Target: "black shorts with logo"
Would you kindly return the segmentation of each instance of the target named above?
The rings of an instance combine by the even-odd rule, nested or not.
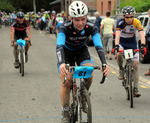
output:
[[[87,46],[83,46],[83,47],[76,51],[71,51],[66,48],[64,48],[65,56],[65,63],[70,65],[71,66],[75,66],[75,64],[79,66],[81,66],[86,63],[90,63],[93,64],[93,61],[89,53]],[[60,74],[59,68],[60,70],[60,66],[58,63],[58,71]]]

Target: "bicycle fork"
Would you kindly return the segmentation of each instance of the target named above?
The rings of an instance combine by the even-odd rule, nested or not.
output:
[[[22,46],[19,47],[19,52],[18,57],[20,64],[21,62],[21,51],[23,54],[24,62],[25,64],[25,56],[24,47]]]

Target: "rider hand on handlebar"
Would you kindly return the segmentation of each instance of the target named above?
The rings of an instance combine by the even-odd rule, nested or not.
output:
[[[15,46],[14,45],[13,41],[11,44],[11,47]]]
[[[114,55],[119,52],[119,45],[115,45],[115,48],[113,48],[113,53]]]
[[[145,55],[147,54],[147,50],[145,44],[141,44],[140,47],[140,52]]]
[[[110,73],[110,69],[106,63],[105,67],[106,66],[105,70],[103,71],[101,67],[101,70],[106,77],[108,77],[109,73]]]
[[[66,65],[67,64],[63,63],[60,65],[60,76],[66,77],[67,74]]]

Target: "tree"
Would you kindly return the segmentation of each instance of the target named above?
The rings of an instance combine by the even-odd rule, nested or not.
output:
[[[15,9],[9,1],[10,0],[0,0],[0,10],[8,12],[11,12],[15,10]]]
[[[12,5],[16,8],[16,10],[22,9],[24,12],[33,11],[33,0],[7,0],[10,1]],[[37,11],[41,11],[39,10],[43,8],[46,10],[50,10],[50,8],[49,3],[55,0],[35,0],[36,4],[36,7]]]
[[[125,7],[126,6],[133,6],[138,14],[138,12],[143,12],[148,11],[148,10],[150,6],[150,0],[121,0],[121,8]]]

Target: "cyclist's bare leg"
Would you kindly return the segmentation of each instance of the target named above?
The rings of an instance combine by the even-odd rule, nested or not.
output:
[[[93,79],[93,72],[91,76],[92,77],[85,79],[85,85],[87,90],[89,90],[90,87],[92,83]],[[94,66],[90,63],[86,63],[81,66]]]
[[[70,88],[71,78],[71,74],[69,71],[67,74],[67,78],[65,84],[63,83],[64,81],[64,76],[63,78],[60,74],[61,83],[60,90],[60,96],[61,104],[63,108],[68,107],[69,107],[70,92]]]
[[[123,54],[121,53],[117,53],[117,62],[120,70],[124,69],[123,68]],[[121,50],[121,49],[120,48],[120,50]]]
[[[134,73],[133,72],[134,76],[133,80],[134,78],[134,84],[135,88],[138,88],[139,74],[139,61],[133,61]]]
[[[26,40],[25,52],[27,53],[30,46],[29,41],[26,41],[30,39],[29,38],[25,38],[24,40]]]
[[[16,62],[18,59],[18,52],[19,54],[17,42],[14,42],[13,52],[15,60]]]
[[[119,68],[119,74],[118,79],[121,80],[123,79],[123,54],[121,53],[117,53],[117,61]]]

